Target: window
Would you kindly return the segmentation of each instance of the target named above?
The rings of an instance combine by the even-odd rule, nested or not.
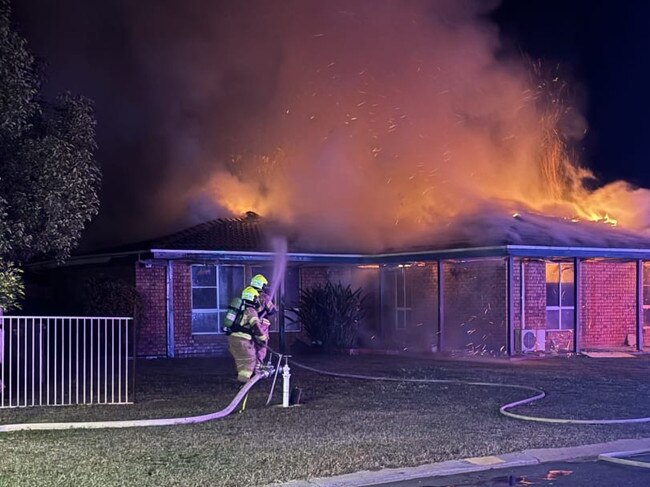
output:
[[[286,312],[297,308],[299,301],[300,285],[299,272],[299,268],[287,266],[285,270],[284,283],[285,328],[285,332],[300,332],[300,324],[292,322],[288,317],[293,315]],[[273,268],[270,266],[253,266],[251,269],[251,275],[261,274],[265,276],[272,286]],[[271,323],[270,332],[278,333],[279,329],[277,314],[270,318]]]
[[[643,324],[646,326],[650,326],[650,262],[644,262],[643,265]]]
[[[412,319],[412,294],[410,274],[408,271],[410,266],[399,265],[397,268],[391,269],[388,278],[388,288],[392,288],[392,294],[390,290],[388,292],[394,296],[394,323],[395,329],[400,330],[406,329],[407,325]]]
[[[300,299],[300,271],[298,267],[287,267],[285,272],[284,287],[284,295],[285,317],[287,310],[297,310]],[[285,331],[290,332],[300,332],[301,328],[300,323],[292,322],[291,320],[285,319]]]
[[[193,265],[191,269],[192,289],[192,333],[200,334],[211,333],[222,333],[221,324],[231,299],[239,295],[244,286],[244,267],[231,265],[214,266],[210,265]]]
[[[575,296],[574,269],[572,263],[548,262],[546,265],[546,330],[573,330],[575,323]]]

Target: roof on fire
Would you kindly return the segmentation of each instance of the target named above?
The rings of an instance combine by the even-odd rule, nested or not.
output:
[[[388,248],[378,252],[334,251],[315,248],[295,238],[289,239],[288,260],[307,262],[369,264],[463,258],[513,256],[546,258],[561,257],[650,259],[650,240],[642,235],[611,227],[603,223],[575,222],[534,214],[501,215],[476,215],[457,219],[442,232],[432,229],[431,235],[418,246]],[[223,218],[202,223],[163,237],[75,256],[69,260],[68,266],[88,262],[107,262],[115,258],[129,257],[133,258],[188,259],[231,261],[271,260],[274,251],[268,237],[271,229],[267,221],[252,212],[238,218]]]

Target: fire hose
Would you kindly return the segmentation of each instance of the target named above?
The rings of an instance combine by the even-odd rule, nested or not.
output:
[[[116,428],[122,428],[156,426],[181,425],[195,424],[223,418],[231,414],[246,397],[251,388],[261,379],[269,377],[270,371],[264,371],[254,375],[239,391],[225,409],[211,413],[197,416],[172,418],[105,421],[81,422],[39,423],[28,423],[4,425],[0,425],[0,433],[4,432],[46,430],[89,429]]]
[[[335,377],[360,380],[434,384],[464,385],[515,389],[531,392],[535,394],[525,399],[512,402],[502,405],[499,410],[500,414],[515,419],[545,423],[595,425],[643,423],[650,422],[650,417],[646,417],[623,419],[569,419],[533,416],[514,413],[511,409],[538,401],[546,397],[546,393],[539,388],[515,384],[457,380],[459,379],[423,379],[374,376],[333,372],[314,368],[292,360],[292,364],[297,367],[315,373]]]

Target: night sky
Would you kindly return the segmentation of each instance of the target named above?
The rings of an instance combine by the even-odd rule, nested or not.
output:
[[[186,223],[182,212],[159,211],[170,186],[162,184],[168,174],[169,164],[164,141],[168,134],[159,122],[165,111],[162,107],[175,102],[170,93],[160,89],[159,80],[143,56],[143,52],[163,69],[167,67],[165,53],[155,49],[171,45],[189,31],[174,26],[197,21],[185,17],[182,6],[189,2],[197,7],[208,5],[226,18],[236,2],[203,2],[196,0],[181,2],[178,16],[169,25],[168,42],[141,48],[146,42],[150,15],[175,2],[143,1],[134,9],[132,0],[107,0],[100,2],[81,0],[13,0],[15,26],[27,38],[31,51],[45,64],[47,97],[66,90],[94,99],[97,108],[99,154],[104,176],[101,212],[86,234],[86,245],[100,246],[148,237],[176,229]],[[624,179],[641,186],[650,187],[650,172],[646,170],[650,149],[648,141],[650,104],[648,77],[650,70],[650,2],[640,0],[612,1],[578,0],[504,0],[490,16],[499,26],[504,47],[510,52],[516,51],[554,66],[571,85],[576,100],[587,119],[589,130],[581,145],[581,163],[590,167],[603,182]],[[222,105],[222,109],[256,117],[255,103],[237,106],[236,99]],[[191,25],[192,35],[200,40],[202,25]],[[188,167],[188,182],[192,176],[192,168]],[[239,86],[236,80],[231,80],[232,87]]]

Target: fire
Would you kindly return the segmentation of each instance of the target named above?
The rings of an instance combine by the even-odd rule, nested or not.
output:
[[[580,224],[589,221],[644,232],[650,199],[648,191],[619,182],[588,190],[584,183],[594,175],[578,163],[570,151],[587,129],[581,115],[566,102],[568,88],[559,76],[542,74],[541,64],[527,65],[515,60],[502,61],[496,54],[500,47],[492,26],[486,26],[482,9],[457,7],[456,2],[415,3],[406,8],[383,2],[338,9],[322,4],[302,7],[309,11],[300,22],[290,21],[297,16],[272,16],[274,32],[283,32],[282,63],[275,74],[273,97],[265,101],[266,114],[239,135],[239,155],[226,163],[214,162],[212,173],[200,189],[210,194],[217,205],[237,215],[249,210],[291,225],[313,241],[323,245],[380,248],[432,241],[452,228],[456,219],[468,215],[498,215],[517,218],[526,213],[546,215]]]

